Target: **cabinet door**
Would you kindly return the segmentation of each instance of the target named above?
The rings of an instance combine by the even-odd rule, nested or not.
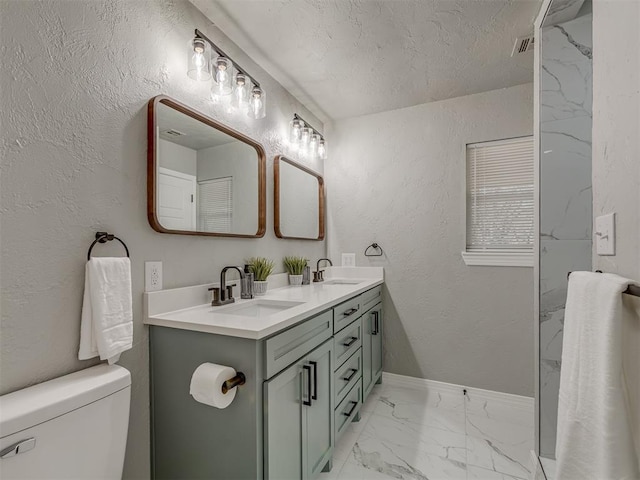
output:
[[[309,369],[302,369],[302,361],[294,364],[264,384],[264,473],[265,479],[276,480],[301,480],[303,472],[303,460],[302,456],[303,442],[303,400],[308,401],[308,392],[301,387],[307,384]]]
[[[362,316],[363,328],[362,351],[362,390],[364,394],[363,401],[364,401],[372,387],[373,376],[372,353],[372,334],[374,327],[374,317],[372,311],[368,311]]]
[[[383,338],[382,334],[383,330],[383,314],[382,305],[380,302],[371,312],[373,315],[372,321],[373,325],[371,340],[372,375],[372,382],[374,382],[381,376],[383,365]]]
[[[306,473],[305,478],[315,478],[332,456],[334,439],[333,437],[334,405],[333,378],[333,338],[329,340],[305,357],[302,363],[311,367],[311,405],[303,407],[306,434],[302,437],[307,439],[303,444],[303,455],[306,460]]]

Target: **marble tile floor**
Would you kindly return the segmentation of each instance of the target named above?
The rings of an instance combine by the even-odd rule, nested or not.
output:
[[[365,480],[388,479],[427,480],[517,480],[530,478],[530,454],[534,440],[533,414],[532,409],[474,395],[472,388],[464,395],[461,388],[435,392],[420,388],[384,384],[376,386],[361,411],[361,420],[351,424],[336,445],[331,472],[321,474],[320,480]]]

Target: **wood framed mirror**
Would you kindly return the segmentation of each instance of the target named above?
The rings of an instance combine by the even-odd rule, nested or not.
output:
[[[280,238],[314,240],[323,240],[325,236],[325,191],[323,177],[312,170],[281,155],[274,158],[274,227],[276,236]]]
[[[151,99],[148,104],[147,212],[150,225],[158,232],[176,234],[251,238],[264,236],[266,229],[266,156],[263,147],[251,138],[169,97],[162,95]]]

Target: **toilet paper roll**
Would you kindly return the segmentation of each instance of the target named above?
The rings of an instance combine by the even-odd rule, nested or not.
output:
[[[222,386],[224,382],[232,378],[236,375],[236,371],[232,367],[209,363],[203,363],[197,367],[192,376],[190,386],[190,393],[195,400],[201,403],[221,409],[228,407],[235,398],[237,387],[230,390],[225,394],[222,393]]]

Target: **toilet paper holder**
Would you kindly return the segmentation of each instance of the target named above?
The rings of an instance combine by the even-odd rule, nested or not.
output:
[[[245,375],[241,372],[237,372],[235,376],[230,379],[225,381],[222,385],[221,390],[223,394],[227,394],[228,391],[237,386],[243,385],[246,383],[246,379]]]

